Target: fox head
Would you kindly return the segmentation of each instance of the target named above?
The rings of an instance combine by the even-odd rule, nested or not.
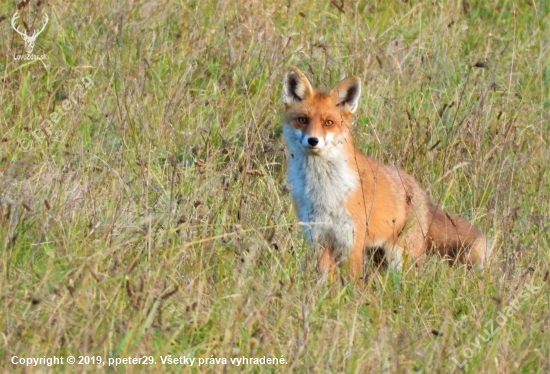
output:
[[[350,134],[351,116],[356,111],[361,93],[361,82],[359,77],[355,76],[349,77],[341,81],[329,92],[315,89],[303,72],[292,66],[284,77],[283,86],[283,102],[285,106],[285,112],[283,116],[284,134],[291,149],[299,150],[311,155],[321,155],[329,153],[343,143]]]

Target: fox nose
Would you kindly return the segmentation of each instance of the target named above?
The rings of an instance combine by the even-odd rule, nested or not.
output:
[[[310,146],[314,147],[319,143],[319,139],[315,137],[312,137],[308,138],[308,143]]]

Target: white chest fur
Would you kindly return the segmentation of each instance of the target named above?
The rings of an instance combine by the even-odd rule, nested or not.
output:
[[[354,226],[352,218],[344,206],[350,192],[358,186],[358,174],[349,168],[343,148],[345,139],[332,141],[330,146],[318,154],[312,154],[307,152],[300,143],[299,137],[290,126],[284,125],[284,134],[289,150],[288,174],[287,176],[292,195],[295,201],[300,221],[305,224],[303,228],[309,242],[315,244],[332,247],[337,253],[346,258],[353,244],[354,236]]]

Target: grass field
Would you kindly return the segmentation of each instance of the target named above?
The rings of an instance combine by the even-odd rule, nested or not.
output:
[[[545,1],[317,1],[89,1],[31,0],[27,4],[9,0],[0,5],[0,233],[0,370],[4,372],[169,372],[430,373],[550,373],[550,171],[550,5]],[[386,163],[398,165],[416,177],[438,204],[471,220],[495,240],[495,253],[484,271],[449,265],[432,256],[421,270],[387,271],[374,275],[365,287],[321,282],[315,268],[315,254],[306,249],[286,185],[284,145],[281,136],[281,81],[290,65],[299,66],[317,86],[331,86],[347,75],[361,75],[364,87],[354,133],[357,147]],[[11,18],[18,10],[20,30],[40,28],[45,13],[50,18],[33,51],[45,60],[16,60],[13,55],[26,54],[23,38],[12,29]],[[23,367],[21,359],[63,357],[64,364]],[[130,357],[157,363],[108,365],[110,360]],[[196,360],[179,364],[162,363],[168,356]],[[279,363],[254,363],[254,359],[277,358]],[[247,365],[230,359],[253,358]],[[75,356],[76,364],[67,364],[68,356]]]

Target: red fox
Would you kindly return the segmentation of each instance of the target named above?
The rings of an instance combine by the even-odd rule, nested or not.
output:
[[[296,210],[308,242],[316,247],[320,272],[334,278],[338,265],[348,263],[351,279],[363,279],[363,256],[365,251],[373,253],[381,251],[388,266],[400,268],[404,253],[415,261],[421,261],[427,252],[436,248],[442,255],[469,265],[476,263],[482,265],[490,253],[486,239],[477,228],[462,218],[439,209],[430,201],[425,191],[410,175],[396,167],[387,166],[359,152],[354,146],[351,131],[351,116],[357,109],[361,91],[360,77],[354,76],[344,79],[330,91],[316,90],[305,75],[294,66],[285,75],[283,85],[283,102],[285,106],[283,117],[283,132],[288,150],[288,181]]]

